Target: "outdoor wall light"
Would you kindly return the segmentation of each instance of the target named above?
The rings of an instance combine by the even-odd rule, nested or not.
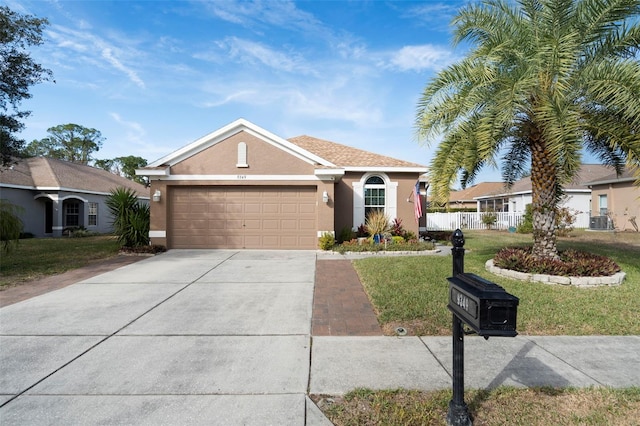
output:
[[[329,196],[327,191],[323,191],[322,198],[322,199],[324,203],[328,203],[329,199]]]
[[[160,190],[156,190],[153,195],[152,198],[154,202],[159,202],[161,197],[161,192]]]

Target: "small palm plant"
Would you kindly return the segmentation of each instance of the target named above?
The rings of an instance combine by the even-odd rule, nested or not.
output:
[[[134,191],[128,188],[119,187],[111,191],[105,202],[113,217],[113,228],[116,235],[121,246],[126,247],[137,247],[149,244],[150,214],[150,207],[146,204],[140,203]]]
[[[374,210],[369,213],[366,219],[365,227],[370,235],[375,237],[375,235],[383,236],[384,234],[389,233],[390,229],[391,229],[389,217],[381,210]]]

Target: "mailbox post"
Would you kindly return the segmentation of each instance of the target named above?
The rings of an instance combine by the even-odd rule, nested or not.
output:
[[[453,395],[449,405],[447,416],[447,423],[451,426],[468,426],[472,425],[469,415],[468,408],[464,401],[464,336],[463,323],[454,312],[452,318],[453,360]],[[457,229],[452,236],[453,276],[464,273],[464,237],[461,230]]]
[[[457,229],[452,236],[453,276],[449,278],[449,300],[448,309],[452,311],[453,361],[453,395],[447,415],[447,424],[453,426],[471,426],[472,424],[464,398],[464,332],[463,324],[467,324],[474,332],[487,339],[491,336],[513,337],[517,335],[516,328],[517,307],[520,299],[508,293],[501,287],[474,274],[464,273],[464,237],[461,230]]]

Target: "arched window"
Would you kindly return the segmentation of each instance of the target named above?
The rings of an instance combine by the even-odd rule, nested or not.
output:
[[[379,176],[370,176],[365,182],[364,189],[364,208],[365,218],[368,217],[369,213],[373,211],[385,211],[385,189],[386,189],[384,180]]]

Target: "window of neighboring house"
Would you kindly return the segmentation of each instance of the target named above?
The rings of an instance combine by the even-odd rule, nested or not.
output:
[[[375,210],[385,211],[385,184],[383,179],[378,176],[372,176],[367,179],[364,186],[364,196],[365,218],[368,217],[369,213]]]
[[[88,203],[88,226],[97,226],[98,224],[98,203],[93,202],[89,202],[91,203]]]
[[[607,203],[607,195],[599,195],[599,210],[600,216],[606,216],[608,212]]]
[[[79,203],[75,202],[69,202],[65,204],[65,226],[79,226]]]

